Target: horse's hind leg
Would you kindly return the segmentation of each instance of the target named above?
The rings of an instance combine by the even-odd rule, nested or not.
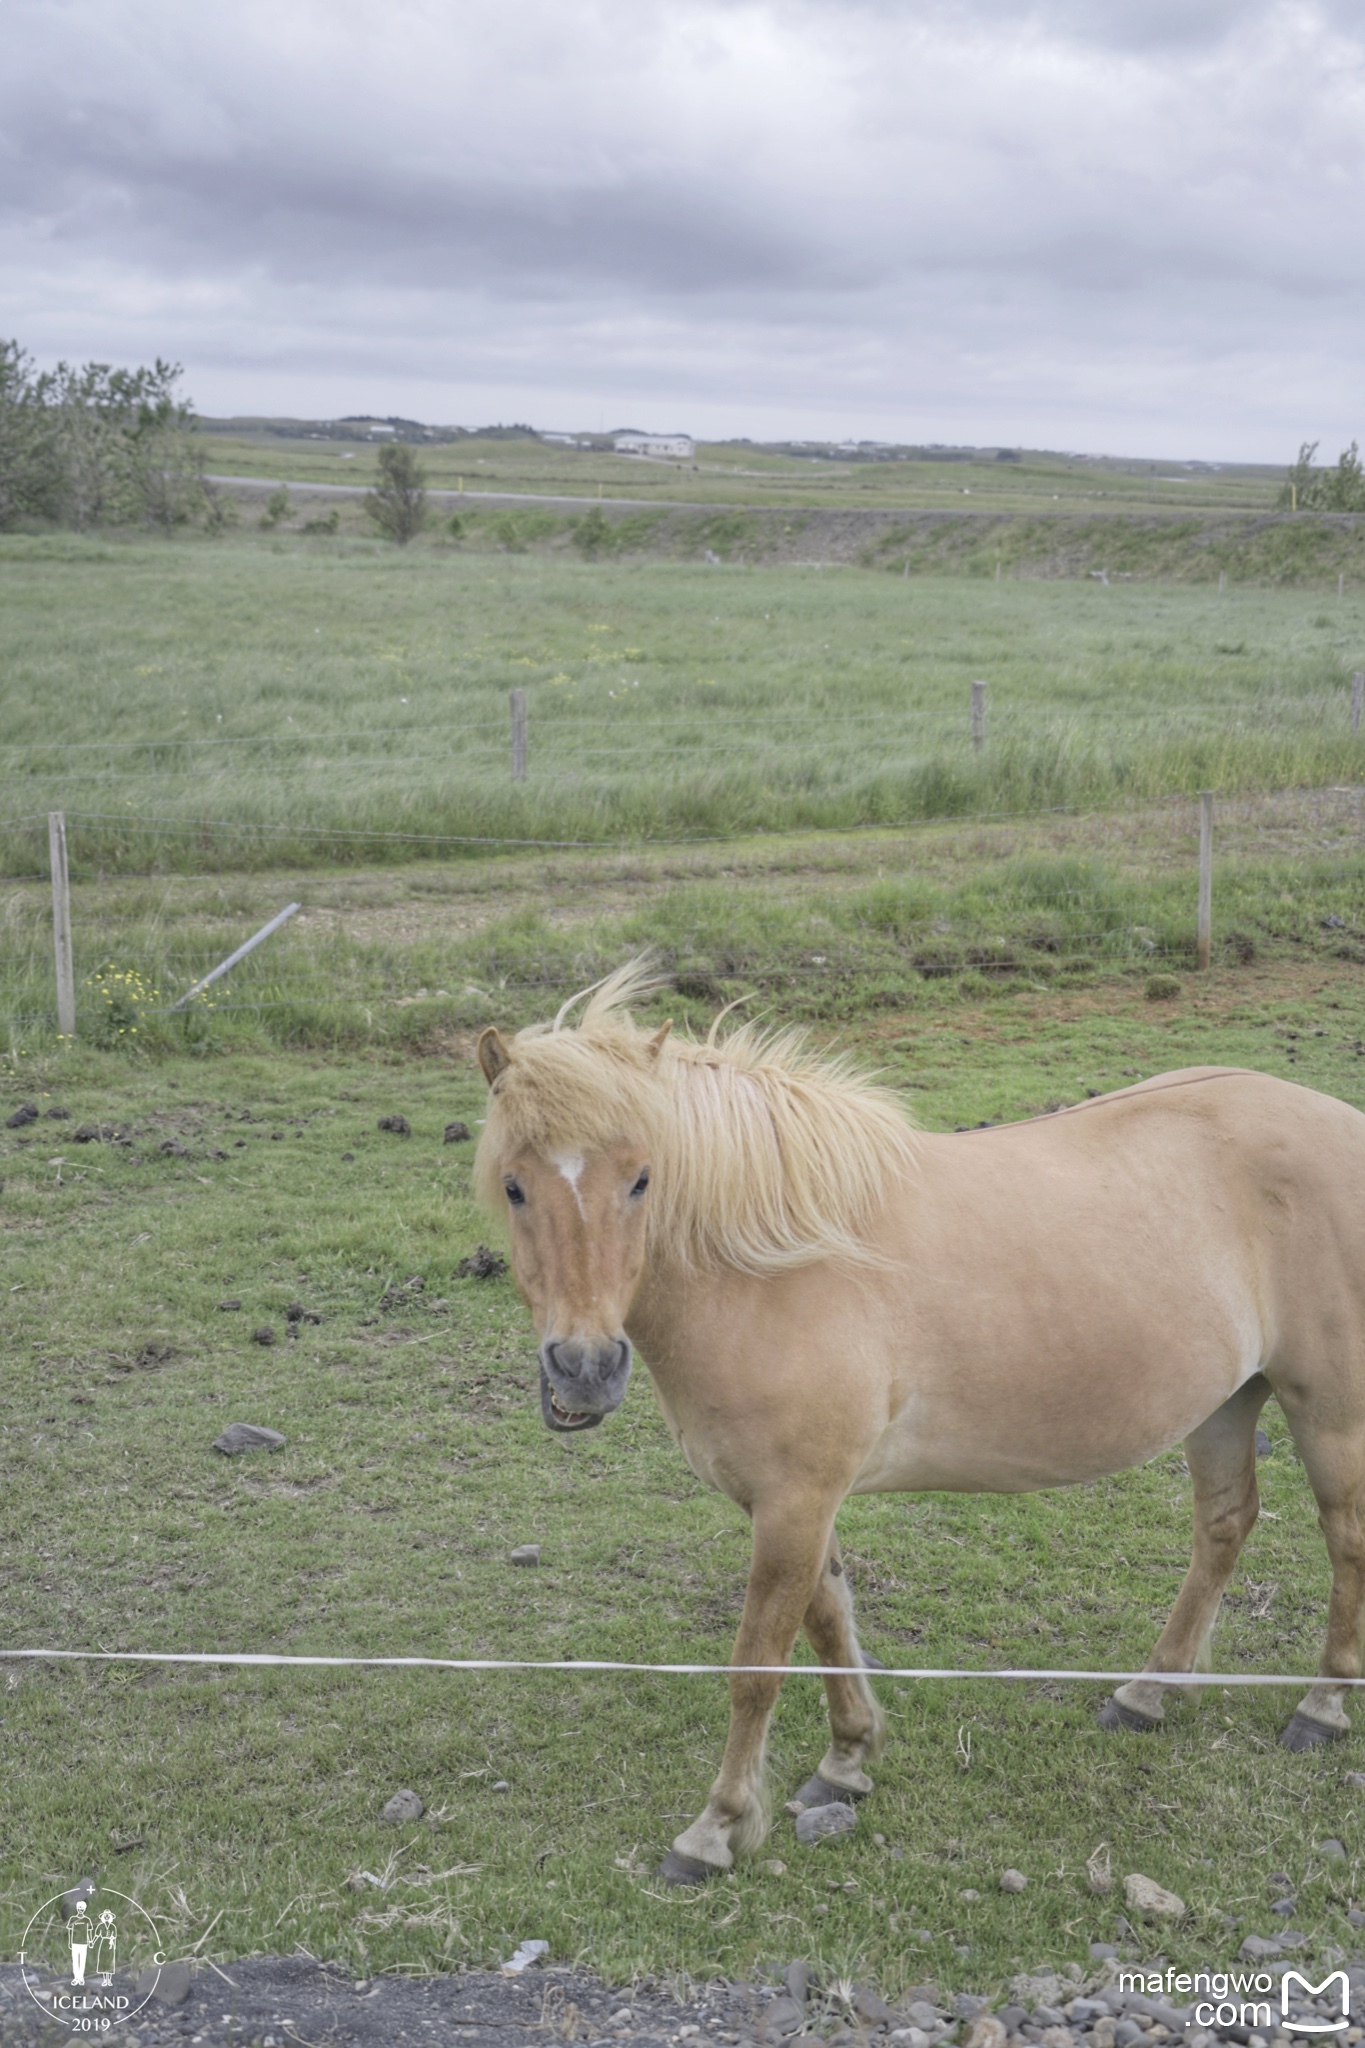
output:
[[[1191,1562],[1171,1615],[1144,1668],[1150,1673],[1194,1671],[1213,1627],[1226,1585],[1243,1544],[1256,1520],[1259,1506],[1255,1470],[1255,1432],[1257,1419],[1271,1389],[1260,1374],[1255,1375],[1184,1441],[1184,1449],[1194,1489],[1194,1536]],[[1138,1679],[1119,1686],[1099,1714],[1101,1726],[1148,1731],[1163,1719],[1163,1683],[1155,1677]]]
[[[1307,1749],[1344,1736],[1351,1726],[1343,1706],[1344,1686],[1334,1682],[1361,1675],[1361,1621],[1365,1590],[1365,1414],[1345,1418],[1338,1412],[1310,1420],[1304,1404],[1288,1386],[1277,1390],[1316,1499],[1319,1519],[1333,1570],[1326,1639],[1319,1667],[1320,1679],[1303,1698],[1280,1738],[1292,1750]]]
[[[873,1786],[862,1765],[880,1755],[885,1735],[885,1719],[865,1677],[830,1675],[825,1681],[832,1742],[816,1772],[787,1803],[789,1813],[840,1800],[860,1800]],[[833,1536],[815,1595],[804,1615],[804,1629],[821,1665],[858,1669],[863,1663],[854,1628],[852,1599],[837,1540]]]

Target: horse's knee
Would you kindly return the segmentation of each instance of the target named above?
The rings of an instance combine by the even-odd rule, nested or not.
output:
[[[1226,1558],[1228,1572],[1255,1525],[1260,1511],[1259,1495],[1253,1482],[1248,1492],[1236,1505],[1224,1509],[1201,1523],[1199,1533],[1206,1544]]]
[[[1365,1571],[1365,1530],[1359,1512],[1353,1503],[1350,1507],[1319,1507],[1318,1521],[1335,1570],[1353,1569],[1359,1572]]]

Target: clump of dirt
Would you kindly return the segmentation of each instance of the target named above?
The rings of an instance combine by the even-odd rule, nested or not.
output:
[[[480,1243],[471,1255],[460,1262],[455,1269],[456,1277],[472,1277],[480,1279],[495,1279],[505,1276],[509,1270],[507,1261],[503,1256]]]

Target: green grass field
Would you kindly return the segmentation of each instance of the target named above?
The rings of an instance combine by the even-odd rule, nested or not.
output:
[[[651,946],[676,982],[667,1009],[688,1029],[746,990],[772,1021],[799,1020],[875,1064],[933,1129],[1023,1115],[1189,1061],[1255,1065],[1365,1103],[1365,852],[1348,683],[1365,621],[1354,596],[689,566],[240,535],[225,542],[0,540],[4,742],[0,833],[0,1121],[31,1100],[41,1119],[0,1133],[0,1462],[8,1543],[0,1563],[0,1645],[723,1661],[741,1602],[748,1543],[736,1514],[686,1473],[639,1378],[623,1411],[590,1438],[552,1439],[538,1420],[531,1329],[509,1283],[455,1274],[488,1227],[470,1203],[468,1145],[442,1145],[444,1123],[481,1114],[473,1029],[529,1021],[624,955]],[[743,1972],[802,1953],[833,1973],[979,1990],[1113,1935],[1122,1895],[1092,1896],[1084,1866],[1098,1846],[1188,1899],[1169,1956],[1207,1965],[1269,1925],[1270,1872],[1291,1873],[1312,1960],[1352,1940],[1345,1913],[1365,1892],[1356,1749],[1292,1758],[1273,1744],[1292,1697],[1207,1691],[1148,1744],[1101,1736],[1094,1687],[883,1684],[894,1740],[854,1839],[804,1853],[781,1818],[757,1863],[703,1895],[665,1895],[652,1879],[659,1852],[704,1798],[725,1729],[724,1685],[703,1679],[0,1666],[0,1948],[52,1890],[91,1869],[143,1899],[179,1949],[218,1959],[304,1947],[366,1971],[496,1963],[527,1935],[608,1975]],[[1188,1483],[1176,1456],[1091,1488],[1008,1501],[921,1497],[850,1502],[841,1522],[867,1641],[888,1662],[1128,1667],[1145,1656],[1186,1564]],[[1302,1473],[1272,1409],[1263,1522],[1234,1581],[1217,1650],[1225,1669],[1308,1669],[1316,1658],[1327,1571]],[[44,813],[70,815],[79,1035],[55,1039]],[[818,1686],[794,1680],[778,1708],[771,1761],[778,1803],[822,1753]],[[1197,787],[1218,787],[1214,971],[1192,971]],[[289,899],[304,912],[183,1020],[162,1014],[171,998]],[[506,690],[531,691],[531,777],[520,791],[507,778]],[[229,1462],[209,1447],[232,1419],[279,1427],[288,1448]],[[967,737],[967,688],[989,678],[990,739],[978,758]],[[421,1823],[381,1828],[379,1807],[405,1783],[427,1802]],[[512,1570],[512,1546],[541,1542],[540,1571]],[[1007,1865],[1030,1878],[1018,1898],[997,1890]],[[322,1318],[285,1334],[291,1301]]]
[[[72,1112],[0,1136],[6,1263],[0,1425],[9,1542],[1,1570],[5,1645],[724,1661],[741,1600],[748,1537],[736,1513],[687,1474],[640,1380],[611,1424],[583,1440],[550,1438],[539,1421],[531,1330],[508,1282],[460,1280],[453,1269],[488,1229],[469,1201],[469,1146],[441,1144],[444,1121],[481,1113],[468,1058],[284,1054],[144,1059],[77,1047],[9,1059],[0,1100]],[[363,1971],[494,1964],[526,1935],[620,1980],[638,1972],[739,1973],[802,1953],[836,1974],[984,1989],[1023,1967],[1084,1960],[1087,1940],[1111,1937],[1123,1901],[1089,1894],[1084,1863],[1105,1842],[1118,1875],[1141,1869],[1188,1900],[1188,1922],[1156,1943],[1186,1965],[1227,1959],[1247,1932],[1269,1933],[1270,1872],[1291,1873],[1312,1959],[1352,1939],[1343,1914],[1364,1888],[1365,1820],[1342,1776],[1357,1750],[1291,1757],[1273,1744],[1288,1697],[1215,1691],[1172,1708],[1167,1732],[1148,1742],[1103,1736],[1092,1724],[1099,1688],[882,1683],[893,1739],[854,1840],[802,1852],[781,1817],[759,1861],[703,1895],[665,1895],[651,1876],[659,1853],[702,1798],[719,1754],[727,1705],[718,1679],[1,1666],[0,1939],[12,1946],[36,1900],[91,1868],[142,1899],[181,1949],[215,1958],[304,1947]],[[1189,1485],[1175,1456],[1094,1487],[1021,1499],[886,1498],[849,1502],[840,1520],[868,1645],[896,1664],[1129,1667],[1143,1658],[1185,1567]],[[1365,1102],[1360,972],[1324,959],[1310,970],[1230,966],[1162,1005],[1123,985],[959,998],[952,1010],[883,1012],[850,1035],[868,1057],[891,1058],[925,1122],[940,1127],[1013,1114],[1166,1066],[1211,1059],[1252,1063]],[[1262,1521],[1233,1585],[1217,1644],[1218,1668],[1307,1670],[1315,1659],[1327,1579],[1310,1496],[1274,1409]],[[788,1685],[776,1719],[771,1769],[779,1803],[822,1750],[818,1685]],[[209,1447],[232,1419],[280,1428],[286,1450],[225,1461]],[[397,1831],[378,1825],[379,1806],[401,1784],[420,1792],[427,1817]],[[295,1299],[323,1319],[290,1341],[283,1311]],[[510,1549],[541,1542],[540,1571],[513,1570]],[[107,1143],[72,1144],[79,1121],[102,1122]],[[1316,1842],[1343,1839],[1349,1862],[1324,1866]],[[1008,1865],[1030,1878],[1021,1898],[997,1890]],[[408,1139],[376,1130],[395,1111],[411,1119]]]
[[[1354,782],[1365,740],[1349,731],[1350,676],[1365,644],[1365,599],[1293,591],[898,578],[865,572],[610,563],[259,536],[214,545],[13,537],[0,541],[4,738],[0,751],[0,821],[71,813],[74,872],[201,871],[418,857],[488,839],[613,843],[906,822],[928,817],[1118,803],[1207,787],[1227,791]],[[11,874],[44,871],[42,825],[0,824],[0,861]],[[507,696],[514,686],[529,692],[530,770],[524,786],[510,782]],[[972,749],[968,693],[978,677],[990,686],[988,744]]]

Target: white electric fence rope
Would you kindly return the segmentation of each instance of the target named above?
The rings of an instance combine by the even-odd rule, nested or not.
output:
[[[71,1661],[234,1666],[417,1669],[469,1672],[511,1671],[701,1676],[766,1675],[800,1677],[856,1676],[900,1680],[1120,1683],[1142,1680],[1173,1686],[1242,1688],[1327,1686],[1354,1689],[1365,1685],[1365,1679],[1285,1674],[1010,1668],[850,1667],[803,1664],[781,1665],[742,1665],[702,1663],[647,1663],[600,1659],[530,1660],[526,1659],[293,1655],[270,1653],[104,1651],[0,1648],[0,1661]]]

